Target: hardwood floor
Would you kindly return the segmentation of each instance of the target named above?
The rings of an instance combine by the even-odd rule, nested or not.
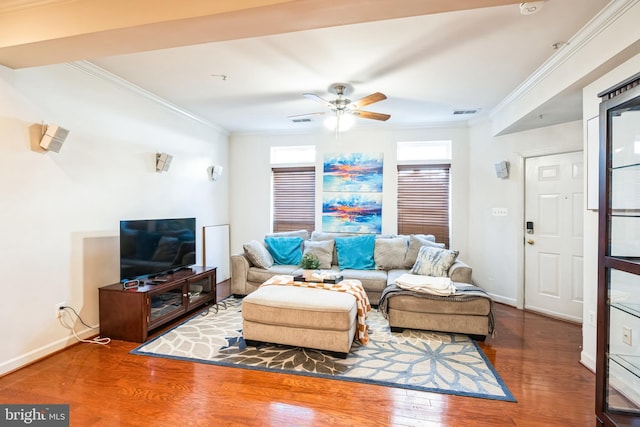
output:
[[[0,378],[0,403],[69,403],[71,426],[386,426],[595,426],[594,405],[595,379],[593,373],[580,364],[581,327],[497,304],[497,336],[482,344],[483,349],[518,402],[514,403],[446,395],[292,375],[270,373],[128,354],[138,344],[115,340],[107,346],[78,344],[29,366]]]

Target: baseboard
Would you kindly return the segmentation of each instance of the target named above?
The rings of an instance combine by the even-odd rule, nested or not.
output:
[[[595,373],[596,361],[592,356],[582,351],[581,353],[580,362],[581,364],[594,373]]]
[[[487,292],[494,302],[496,302],[504,304],[518,308],[517,307],[517,303],[515,299],[502,296],[494,294]]]
[[[525,310],[526,310],[540,314],[560,320],[571,322],[577,324],[582,325],[583,322],[581,317],[577,317],[566,315],[562,313],[558,313],[543,308],[532,306],[525,306]]]
[[[15,371],[26,366],[34,363],[68,347],[78,342],[75,336],[71,333],[70,335],[21,355],[13,359],[0,363],[0,377]],[[96,330],[88,328],[78,333],[78,336],[83,339],[86,339],[96,335]]]

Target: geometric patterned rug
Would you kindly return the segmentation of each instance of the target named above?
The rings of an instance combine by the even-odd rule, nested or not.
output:
[[[355,340],[347,359],[340,359],[324,351],[279,345],[265,344],[259,347],[247,346],[242,336],[241,299],[230,297],[214,308],[196,315],[163,334],[131,351],[132,354],[169,358],[200,363],[320,377],[447,394],[515,402],[511,393],[477,344],[465,335],[411,330],[395,333],[390,332],[388,322],[376,308],[367,315],[370,339],[366,346]]]

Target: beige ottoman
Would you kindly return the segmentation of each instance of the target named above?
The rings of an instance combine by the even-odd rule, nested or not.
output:
[[[346,293],[319,289],[292,286],[270,285],[261,287],[244,298],[242,303],[243,337],[250,344],[265,342],[325,350],[337,353],[341,357],[346,357],[351,347],[356,331],[357,319],[356,297]]]
[[[388,299],[388,318],[391,331],[398,332],[405,328],[414,329],[440,331],[466,334],[477,340],[484,341],[485,337],[493,332],[491,317],[492,313],[492,304],[490,298],[473,298],[466,301],[448,301],[443,299],[435,300],[400,294],[392,296]]]

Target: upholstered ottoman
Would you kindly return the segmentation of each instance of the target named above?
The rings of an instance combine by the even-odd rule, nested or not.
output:
[[[483,340],[494,332],[493,302],[489,296],[481,289],[472,285],[454,282],[460,294],[448,296],[438,296],[401,290],[395,285],[390,285],[383,294],[380,309],[388,320],[391,330],[398,332],[404,329],[414,329],[438,331],[466,334],[477,340]]]
[[[355,297],[347,293],[311,288],[291,286],[270,285],[261,287],[244,298],[242,305],[243,329],[243,338],[250,344],[265,342],[332,351],[344,358],[349,352],[356,332],[357,324],[357,306]]]

